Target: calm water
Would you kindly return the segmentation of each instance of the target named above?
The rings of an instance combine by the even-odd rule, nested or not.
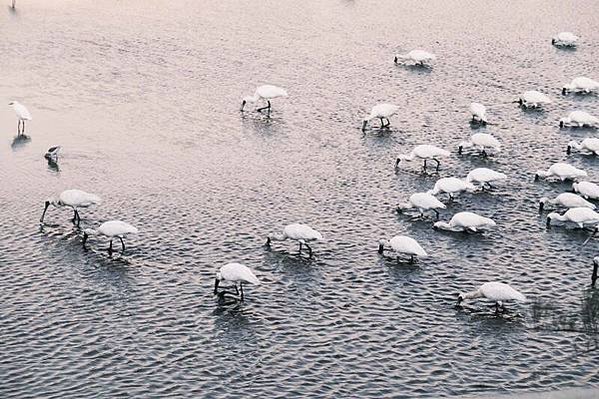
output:
[[[567,184],[532,183],[533,171],[564,159],[589,171],[590,179],[599,182],[599,161],[592,157],[564,155],[567,141],[595,133],[557,129],[557,120],[576,107],[599,115],[599,98],[558,95],[562,85],[578,75],[599,79],[599,7],[595,1],[548,1],[504,2],[450,1],[155,1],[19,1],[16,13],[0,6],[0,98],[3,104],[15,98],[28,106],[35,119],[27,126],[31,141],[15,141],[16,123],[11,107],[0,105],[0,354],[0,397],[148,396],[273,397],[414,397],[518,393],[599,385],[599,351],[581,323],[584,305],[597,299],[588,286],[599,239],[581,248],[586,233],[546,228],[537,211],[537,199],[568,189]],[[444,219],[461,210],[471,210],[496,219],[499,228],[480,237],[433,232],[430,222],[410,222],[393,209],[413,192],[431,188],[437,177],[419,175],[416,162],[396,174],[392,166],[397,155],[422,142],[453,148],[454,155],[442,165],[441,176],[465,176],[473,167],[486,166],[509,174],[509,181],[490,194],[465,195],[441,214]],[[38,223],[45,199],[71,187],[98,193],[105,201],[100,207],[81,212],[85,227],[118,217],[140,228],[123,257],[108,258],[105,241],[93,239],[85,252],[67,210],[50,209],[46,221],[60,225],[39,230]],[[454,308],[456,294],[490,280],[508,281],[532,299],[531,303],[512,306],[509,316],[495,319],[485,302],[471,302],[462,310]],[[237,307],[221,307],[212,295],[214,271],[228,261],[241,261],[254,269],[264,285],[246,289],[246,302]],[[472,134],[467,107],[472,100],[487,104],[492,125],[480,130],[496,135],[505,146],[501,155],[487,159],[455,154],[455,145]],[[269,252],[263,246],[267,234],[295,221],[311,224],[326,236],[326,242],[314,245],[316,256],[312,261],[298,259],[293,243],[279,243]],[[408,233],[432,255],[417,265],[398,265],[377,255],[378,239]],[[291,97],[274,103],[272,118],[238,111],[241,98],[266,82],[286,87]],[[360,133],[361,118],[380,100],[402,106],[389,134]],[[432,72],[396,66],[392,55],[417,47],[435,52],[439,59]],[[509,101],[528,88],[544,91],[556,100],[545,112],[523,112]],[[580,35],[583,42],[577,51],[562,51],[550,46],[551,35],[569,29]],[[41,155],[52,145],[64,146],[58,169],[49,167]],[[561,328],[567,318],[576,328]]]

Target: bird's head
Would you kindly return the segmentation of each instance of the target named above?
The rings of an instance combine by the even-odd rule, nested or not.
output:
[[[555,46],[556,41],[555,37],[554,39],[553,37],[551,42],[553,46],[554,44]]]
[[[388,242],[384,239],[380,239],[379,242],[378,253],[381,254],[384,252],[384,248],[387,243]]]
[[[369,120],[368,118],[364,118],[362,122],[363,122],[362,127],[362,131],[365,131],[368,124]]]
[[[463,294],[459,293],[457,296],[457,305],[459,306],[463,302],[464,298]]]
[[[551,222],[555,217],[560,216],[558,213],[554,212],[551,213],[547,215],[546,223],[546,227],[549,228],[550,228],[551,224]]]
[[[565,85],[562,89],[562,95],[567,95],[569,90],[570,90],[570,89],[569,85]]]
[[[404,157],[400,156],[396,159],[395,165],[395,169],[397,169],[398,168],[400,163],[402,162],[403,158]]]
[[[539,213],[543,212],[543,211],[545,205],[549,200],[549,198],[547,197],[542,197],[539,202]]]
[[[567,119],[563,118],[559,120],[559,127],[562,128],[565,126],[566,120]]]
[[[394,58],[394,63],[398,64],[396,63],[398,63],[398,58],[396,55]]]
[[[220,281],[222,280],[222,276],[220,272],[217,272],[215,276],[214,294],[216,295],[218,293],[218,289]]]

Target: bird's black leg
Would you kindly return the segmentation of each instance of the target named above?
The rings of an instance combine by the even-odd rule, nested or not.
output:
[[[414,256],[412,255],[410,255],[410,264],[413,264],[414,262]]]
[[[18,135],[22,134],[21,133],[21,121],[22,120],[18,119]]]
[[[592,275],[592,282],[591,286],[595,288],[595,284],[598,277],[598,270],[599,264],[598,262],[594,262],[593,270]]]
[[[439,160],[435,159],[433,160],[435,161],[437,165],[436,166],[436,172],[439,172],[440,162]]]
[[[271,104],[269,100],[267,100],[267,105],[258,109],[257,108],[257,112],[260,112],[264,110],[268,110],[268,111],[270,114]]]
[[[299,246],[299,251],[298,255],[302,256],[301,255],[303,245],[300,241]]]
[[[75,214],[77,221],[77,223],[76,224],[78,228],[80,227],[80,223],[81,219],[79,214],[77,210],[75,210]]]
[[[432,210],[435,212],[436,216],[436,220],[439,220],[439,216],[440,216],[438,211],[435,209]]]
[[[483,149],[482,152],[483,157],[488,157],[488,155],[485,149]]]
[[[385,128],[385,126],[384,121],[382,117],[379,118],[381,122],[380,130],[381,129]]]
[[[126,249],[123,238],[119,236],[120,237],[118,237],[122,245],[122,249],[121,253],[124,253],[125,249]]]
[[[240,293],[241,293],[240,297],[240,301],[244,301],[244,299],[243,286],[241,282],[240,285]]]
[[[112,238],[111,237],[110,242],[108,250],[109,256],[112,256],[113,250],[112,246],[113,242]]]
[[[423,171],[426,175],[427,169],[427,161],[425,158],[423,166]]]
[[[309,252],[309,258],[312,258],[312,250],[310,246],[306,243],[305,245],[307,248]]]
[[[23,120],[22,123],[22,132],[24,135],[25,131],[25,120]]]

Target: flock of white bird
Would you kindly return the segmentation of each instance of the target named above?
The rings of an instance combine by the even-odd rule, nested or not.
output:
[[[446,193],[450,202],[457,195],[464,192],[473,193],[493,189],[492,184],[507,179],[505,174],[486,168],[477,168],[470,172],[465,179],[449,177],[439,179],[429,191],[412,194],[407,201],[396,208],[399,213],[415,208],[419,213],[418,218],[425,218],[425,212],[433,212],[436,218],[432,228],[455,232],[477,233],[495,227],[496,223],[490,218],[467,211],[456,213],[448,222],[439,220],[439,210],[446,209],[446,205],[435,196]],[[542,178],[546,179],[573,180],[573,193],[563,193],[554,198],[541,198],[539,208],[541,212],[549,205],[568,210],[564,213],[551,212],[547,217],[547,226],[561,224],[572,225],[579,228],[593,228],[593,233],[585,243],[598,231],[599,213],[595,212],[595,205],[587,200],[599,200],[599,186],[590,182],[576,180],[587,177],[587,173],[566,163],[555,163],[545,171],[536,171],[535,180]],[[259,280],[251,269],[241,263],[228,263],[220,268],[215,280],[214,291],[221,299],[228,295],[236,301],[244,299],[243,284],[259,285]],[[81,220],[78,210],[100,204],[101,199],[96,195],[75,189],[62,191],[59,197],[47,199],[40,222],[43,226],[48,206],[72,208],[73,212],[72,222],[79,228]],[[525,296],[507,284],[499,282],[487,282],[474,291],[459,295],[458,304],[467,299],[482,297],[495,301],[496,312],[503,308],[503,302],[511,300],[524,301]],[[310,258],[314,255],[310,243],[324,239],[321,233],[304,224],[291,224],[284,227],[283,232],[268,234],[266,244],[269,248],[273,241],[293,240],[299,244],[299,253],[306,249]],[[410,153],[400,155],[395,162],[396,172],[405,161],[423,160],[422,172],[428,173],[429,164],[434,163],[435,172],[439,171],[441,160],[450,156],[452,152],[429,144],[415,146]],[[402,235],[380,240],[378,252],[393,251],[397,261],[404,255],[411,264],[418,257],[426,257],[427,253],[414,238]],[[113,219],[103,223],[96,229],[84,228],[82,240],[84,247],[90,235],[101,235],[110,239],[108,253],[113,254],[113,238],[121,241],[122,253],[125,249],[124,239],[127,235],[138,233],[138,229],[127,223]],[[263,103],[256,111],[270,113],[272,109],[271,100],[289,96],[285,89],[271,85],[258,86],[252,96],[242,98],[241,112],[250,103]],[[456,149],[460,155],[467,149],[471,149],[486,157],[501,150],[501,144],[493,135],[485,133],[475,133],[469,139],[458,144]],[[383,103],[374,106],[368,116],[363,119],[362,130],[366,130],[371,121],[380,119],[380,129],[387,129],[390,125],[390,118],[398,112],[399,107],[393,104]],[[423,50],[415,50],[394,57],[394,63],[427,68],[437,59],[435,55]],[[599,119],[583,111],[575,110],[559,121],[559,127],[599,127]],[[563,96],[573,92],[586,94],[599,91],[599,82],[585,77],[578,77],[562,87]],[[540,108],[553,102],[548,96],[538,91],[526,91],[514,101],[524,108]],[[599,138],[586,138],[580,143],[573,141],[569,142],[566,150],[569,155],[574,150],[599,154]],[[33,119],[25,106],[15,100],[9,103],[13,108],[18,118],[18,135],[25,135],[25,122]],[[488,124],[486,106],[473,102],[469,108],[473,124]],[[560,47],[572,47],[577,45],[578,37],[568,32],[561,32],[552,39],[552,45]],[[45,157],[57,161],[60,145],[49,149]],[[592,284],[597,280],[598,257],[593,260],[594,266]],[[221,281],[233,284],[227,289],[219,291]]]

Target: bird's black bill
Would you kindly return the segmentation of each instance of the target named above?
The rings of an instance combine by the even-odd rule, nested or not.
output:
[[[84,247],[88,239],[88,234],[84,232],[82,240],[82,244]]]
[[[379,254],[383,254],[384,252],[384,246],[383,244],[379,244],[378,251]]]
[[[215,278],[214,293],[215,294],[217,294],[219,285],[219,279],[217,278]]]
[[[43,225],[44,218],[47,210],[50,204],[50,202],[48,201],[45,202],[44,210],[40,219],[40,223],[42,223]]]

